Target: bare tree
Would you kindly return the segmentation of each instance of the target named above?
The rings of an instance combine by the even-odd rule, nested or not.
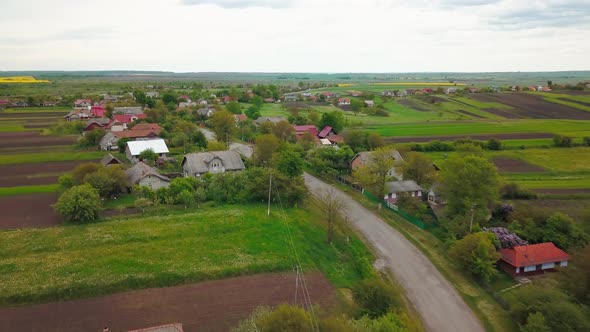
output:
[[[325,215],[326,220],[328,224],[327,239],[328,244],[331,244],[333,239],[334,231],[335,224],[340,216],[345,212],[346,208],[345,202],[336,190],[332,188],[328,188],[330,189],[323,190],[316,196],[318,204],[321,210]]]

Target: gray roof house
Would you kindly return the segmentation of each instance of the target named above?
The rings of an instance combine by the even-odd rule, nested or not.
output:
[[[111,154],[109,153],[103,157],[100,162],[103,166],[119,165],[123,163],[122,162]]]
[[[151,188],[152,190],[156,190],[164,187],[168,187],[170,183],[170,179],[167,177],[160,174],[155,168],[151,167],[140,161],[130,168],[125,171],[129,184],[133,186],[134,185],[145,186]]]
[[[259,125],[265,122],[269,122],[278,123],[282,121],[287,121],[287,118],[280,116],[271,116],[267,117],[260,117],[254,121],[255,125]]]
[[[351,161],[351,167],[353,171],[368,164],[372,162],[372,152],[367,151],[363,151],[356,154]],[[404,161],[400,153],[396,150],[392,150],[392,155],[391,153],[393,159],[396,164]],[[395,170],[395,167],[388,172],[388,176],[397,178],[398,179],[403,180],[403,176]]]
[[[186,177],[192,176],[199,177],[203,174],[208,173],[215,174],[233,171],[240,171],[245,170],[245,166],[239,153],[233,149],[229,151],[217,151],[197,153],[192,153],[185,155],[182,162],[183,174]]]
[[[114,114],[135,115],[144,113],[142,107],[114,107],[113,110],[113,114]]]
[[[399,181],[387,182],[385,185],[385,189],[386,194],[384,199],[391,203],[395,203],[399,198],[401,194],[407,194],[420,199],[422,198],[422,193],[423,189],[413,180],[408,180],[406,181]]]

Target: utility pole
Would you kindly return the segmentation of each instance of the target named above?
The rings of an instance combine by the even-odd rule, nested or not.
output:
[[[471,235],[472,230],[472,226],[474,217],[474,209],[475,205],[476,204],[472,205],[471,210],[471,216],[470,223],[469,232]]]
[[[270,213],[270,208],[271,198],[272,180],[272,172],[270,168],[269,169],[269,187],[268,204],[267,214],[269,217]]]

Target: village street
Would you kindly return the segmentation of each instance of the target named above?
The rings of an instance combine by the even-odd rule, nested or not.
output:
[[[407,297],[420,315],[425,326],[428,331],[466,331],[475,332],[484,330],[478,319],[452,286],[439,272],[423,253],[415,247],[401,234],[380,218],[344,193],[312,176],[304,173],[305,183],[313,195],[332,188],[345,202],[346,210],[345,215],[354,228],[362,233],[369,243],[375,250],[376,254],[393,273],[396,279],[404,289]]]

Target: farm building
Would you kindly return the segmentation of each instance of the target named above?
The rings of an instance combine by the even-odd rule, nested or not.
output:
[[[351,167],[353,171],[361,167],[363,167],[373,162],[372,152],[363,151],[365,152],[360,152],[355,155],[351,161]],[[396,164],[404,161],[401,155],[398,151],[392,150],[391,156]],[[397,172],[394,167],[388,172],[388,176],[396,178],[400,180],[404,180],[403,179],[402,175]]]
[[[109,153],[103,157],[100,162],[103,166],[120,165],[122,164],[122,162],[111,154],[112,153]]]
[[[132,167],[126,170],[126,174],[129,184],[133,186],[136,185],[148,187],[155,190],[168,187],[170,184],[170,179],[167,177],[160,174],[155,168],[151,167],[143,162],[139,161]]]
[[[385,185],[386,189],[384,199],[390,203],[395,204],[401,195],[405,194],[418,199],[421,199],[423,190],[415,181],[411,180],[405,181],[399,181],[387,182]]]
[[[304,135],[305,133],[309,133],[314,137],[318,136],[318,132],[317,127],[316,127],[313,125],[303,125],[299,126],[294,126],[295,131],[297,136],[300,137]]]
[[[117,146],[119,139],[126,138],[130,140],[147,140],[154,139],[158,137],[159,131],[147,129],[148,130],[138,130],[116,131],[111,131],[106,133],[100,140],[99,145],[102,150],[113,150],[118,148]]]
[[[332,127],[330,126],[325,126],[319,133],[317,136],[320,138],[327,138],[336,134]]]
[[[206,173],[216,174],[234,171],[241,171],[246,169],[239,153],[233,149],[229,151],[219,151],[196,153],[192,153],[185,155],[181,164],[183,169],[183,173],[185,177],[193,176],[198,177]]]
[[[169,152],[167,145],[163,139],[151,139],[149,140],[143,140],[131,141],[127,142],[126,152],[127,158],[131,161],[135,163],[139,161],[139,156],[143,151],[151,149],[160,157],[166,157]]]
[[[365,100],[364,102],[365,106],[370,107],[374,107],[374,101],[372,100]]]
[[[513,276],[519,276],[537,274],[542,274],[549,271],[555,271],[555,266],[567,266],[570,258],[568,254],[558,248],[551,242],[537,244],[517,246],[510,249],[504,249],[498,250],[501,256],[499,266],[508,273]]]

